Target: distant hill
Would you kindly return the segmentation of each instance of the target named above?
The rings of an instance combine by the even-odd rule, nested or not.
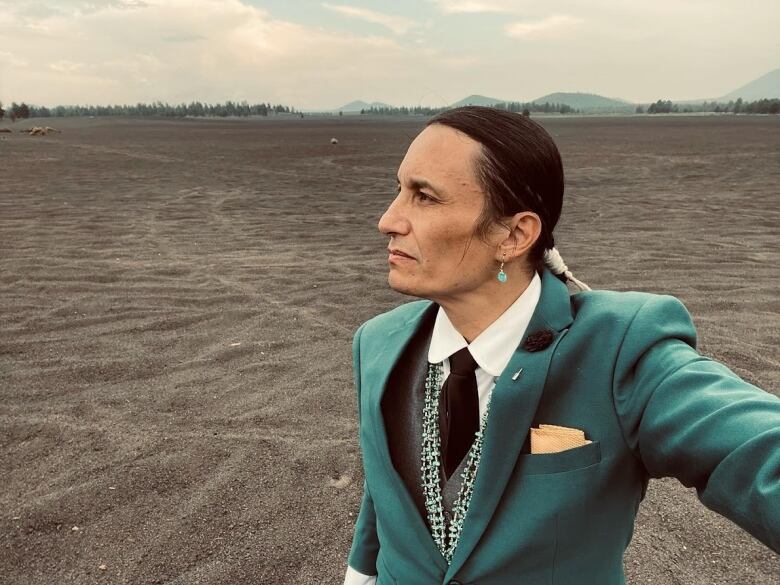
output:
[[[372,107],[377,108],[389,108],[394,107],[382,102],[373,102],[369,103],[359,100],[355,100],[336,109],[333,111],[342,111],[346,113],[351,112],[359,112],[363,109],[368,109]]]
[[[735,100],[741,97],[745,101],[754,101],[762,99],[780,99],[780,67],[717,99],[720,102],[727,102],[731,100]]]
[[[454,103],[449,107],[453,108],[470,105],[483,106],[492,106],[498,103],[502,103],[507,101],[475,94],[473,94]]]
[[[576,92],[555,92],[530,100],[538,104],[564,104],[582,113],[588,114],[609,113],[635,113],[636,104],[621,99],[605,97],[597,94]],[[727,102],[741,98],[745,101],[754,101],[762,99],[780,99],[780,67],[719,98],[707,98],[706,101]],[[504,100],[477,94],[472,94],[450,105],[450,109],[467,105],[490,106],[510,101],[521,102],[525,100]],[[392,108],[393,106],[380,102],[367,102],[356,100],[329,112],[359,113],[363,109],[374,108]],[[678,104],[700,104],[704,99],[695,100],[673,100]]]
[[[569,106],[584,113],[633,113],[635,110],[635,105],[624,100],[609,98],[595,94],[585,93],[556,92],[532,100],[537,104],[551,103],[561,103]]]
[[[634,113],[635,106],[625,101],[608,98],[594,94],[557,92],[543,96],[532,101],[538,104],[550,103],[565,104],[584,113],[596,113],[619,112]],[[521,100],[502,100],[475,94],[467,97],[451,105],[450,107],[458,107],[468,105],[493,106],[499,103],[505,103],[509,101],[523,101]]]

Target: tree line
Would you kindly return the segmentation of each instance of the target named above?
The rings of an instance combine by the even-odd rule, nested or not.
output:
[[[174,105],[159,101],[151,104],[140,103],[133,105],[83,106],[79,105],[59,106],[50,108],[13,102],[7,113],[0,101],[0,121],[7,114],[12,121],[34,117],[111,116],[208,117],[242,117],[286,113],[304,115],[291,106],[267,103],[249,104],[245,101],[238,103],[230,101],[214,104],[203,103],[199,101]],[[780,99],[763,99],[747,103],[741,98],[724,103],[715,101],[681,105],[668,100],[658,100],[645,108],[640,104],[634,111],[638,114],[711,112],[720,113],[749,114],[780,114]],[[563,103],[501,102],[491,106],[528,116],[533,112],[569,114],[582,112]],[[361,109],[359,114],[392,115],[413,115],[432,116],[449,109],[449,106],[436,108],[420,106],[403,107],[373,107]]]
[[[711,112],[718,113],[751,114],[780,114],[780,99],[764,99],[748,102],[739,98],[726,103],[714,101],[709,102],[705,101],[700,104],[676,104],[669,100],[658,100],[647,107],[637,105],[635,111],[638,114]],[[565,104],[546,102],[542,104],[534,102],[501,102],[490,106],[500,109],[523,114],[527,116],[532,112],[569,114],[574,113],[583,113],[583,110],[574,108]],[[431,116],[450,109],[449,106],[436,108],[416,106],[418,107],[373,107],[361,109],[360,114],[397,115],[424,115]]]
[[[724,103],[715,101],[709,102],[705,101],[700,104],[687,104],[683,105],[675,104],[669,100],[658,100],[648,106],[646,110],[640,105],[636,107],[636,113],[640,114],[645,113],[649,114],[664,113],[682,113],[705,112],[744,114],[780,114],[780,99],[763,99],[751,102],[746,102],[741,98]]]
[[[174,105],[159,101],[150,104],[140,103],[133,105],[84,106],[80,105],[57,106],[51,108],[40,106],[12,103],[8,115],[13,120],[34,117],[106,116],[129,116],[192,117],[266,116],[270,114],[289,113],[303,115],[287,105],[266,103],[250,104],[245,101],[238,103],[230,101],[214,104],[195,102]],[[0,102],[0,121],[6,113]]]
[[[531,112],[540,112],[549,113],[553,112],[565,114],[572,113],[578,113],[579,111],[565,104],[545,102],[544,104],[538,104],[534,102],[501,102],[490,106],[495,108],[504,110],[529,116]],[[360,114],[397,115],[421,115],[432,116],[452,108],[450,106],[436,108],[419,106],[411,107],[404,106],[398,107],[373,107],[361,109]]]

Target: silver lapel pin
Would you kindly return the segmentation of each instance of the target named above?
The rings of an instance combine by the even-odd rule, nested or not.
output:
[[[522,368],[520,369],[512,375],[512,380],[515,381],[518,379],[523,370]]]

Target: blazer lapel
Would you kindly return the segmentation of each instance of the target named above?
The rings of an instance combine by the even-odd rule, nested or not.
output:
[[[538,351],[528,351],[520,344],[509,363],[496,382],[491,399],[490,411],[486,426],[480,465],[459,541],[445,576],[445,582],[452,578],[462,566],[479,541],[496,509],[526,438],[544,387],[551,359],[558,344],[573,321],[567,286],[546,270],[542,273],[542,287],[541,296],[523,339],[527,339],[528,335],[543,329],[551,330],[554,335],[551,343],[545,348]]]
[[[426,310],[437,310],[438,305],[430,302],[420,304],[420,308],[398,326],[390,330],[371,352],[363,358],[364,380],[370,380],[370,386],[365,388],[368,423],[373,431],[377,455],[383,466],[389,481],[376,483],[377,486],[387,486],[387,489],[375,488],[372,497],[383,497],[396,502],[399,513],[397,526],[404,531],[407,537],[416,540],[419,544],[418,549],[424,550],[431,560],[443,573],[447,569],[447,563],[435,543],[411,495],[401,477],[393,466],[388,444],[387,434],[381,409],[381,402],[386,389],[390,375],[396,363],[406,347],[417,332],[424,319]],[[378,489],[382,490],[379,494],[375,493]]]

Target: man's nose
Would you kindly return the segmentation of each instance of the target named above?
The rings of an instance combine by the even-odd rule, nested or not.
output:
[[[407,233],[409,224],[403,212],[403,206],[401,202],[401,193],[393,200],[387,209],[381,217],[378,224],[378,228],[381,233],[386,235],[395,234],[402,234]]]

